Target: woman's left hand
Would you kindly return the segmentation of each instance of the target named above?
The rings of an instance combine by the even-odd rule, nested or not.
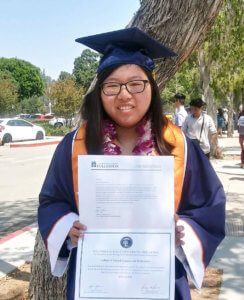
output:
[[[177,226],[177,221],[179,220],[179,216],[176,214],[174,215],[175,223],[175,247],[178,247],[185,244],[185,242],[181,239],[186,235],[182,232],[184,231],[184,226],[180,225],[181,226]]]

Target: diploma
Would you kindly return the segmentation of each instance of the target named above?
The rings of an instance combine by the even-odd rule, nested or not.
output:
[[[79,240],[78,245],[77,257],[75,299],[174,299],[174,189],[173,156],[95,156],[78,156],[78,179],[80,222],[88,226],[84,238]]]

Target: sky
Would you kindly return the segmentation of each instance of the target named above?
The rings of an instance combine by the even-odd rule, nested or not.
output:
[[[139,0],[40,0],[0,0],[0,57],[4,57],[8,58],[15,57],[28,61],[38,67],[53,79],[57,79],[61,71],[72,72],[74,60],[86,48],[80,44],[75,42],[76,38],[115,30],[122,29],[128,24],[139,7]]]

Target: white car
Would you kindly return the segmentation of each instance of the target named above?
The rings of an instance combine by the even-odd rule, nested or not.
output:
[[[4,118],[0,119],[0,145],[2,144],[9,143],[14,141],[27,140],[33,140],[35,139],[40,140],[45,138],[45,132],[43,128],[39,126],[37,126],[27,121],[22,119]]]
[[[74,121],[74,118],[70,119],[66,119],[62,117],[53,117],[49,122],[50,125],[57,127],[68,126],[72,126]]]
[[[65,126],[66,125],[66,121],[65,118],[59,117],[53,117],[49,122],[50,125],[57,127]]]

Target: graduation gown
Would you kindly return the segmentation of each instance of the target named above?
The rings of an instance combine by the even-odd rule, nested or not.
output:
[[[175,203],[176,211],[180,218],[177,224],[184,226],[184,236],[185,245],[176,248],[175,269],[175,300],[186,300],[191,299],[187,278],[187,274],[196,287],[200,290],[202,283],[205,269],[225,234],[225,196],[222,185],[211,165],[199,146],[183,135],[179,128],[169,122],[163,136],[173,147],[172,154],[175,158]],[[66,135],[62,141],[57,147],[51,163],[39,197],[40,203],[38,210],[38,223],[41,234],[49,253],[52,275],[61,277],[68,265],[67,294],[67,300],[74,300],[76,257],[76,249],[71,244],[67,235],[73,224],[78,218],[77,175],[77,154],[87,154],[84,145],[84,139],[85,127]],[[79,146],[83,145],[82,151]]]

